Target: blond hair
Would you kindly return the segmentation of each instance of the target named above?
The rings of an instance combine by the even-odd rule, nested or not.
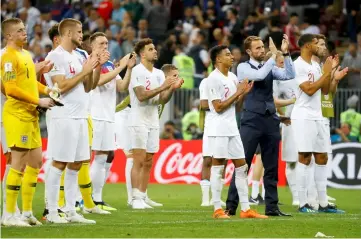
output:
[[[64,32],[66,28],[75,27],[77,25],[81,25],[83,24],[79,21],[75,19],[67,18],[65,19],[63,19],[59,24],[59,29],[58,27],[59,33],[60,37],[61,36],[65,34],[65,32]]]

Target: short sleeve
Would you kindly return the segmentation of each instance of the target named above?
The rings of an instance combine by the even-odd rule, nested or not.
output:
[[[211,79],[207,84],[207,91],[208,97],[211,102],[214,100],[221,100],[222,98],[221,91],[219,86],[219,82],[215,79]]]
[[[135,88],[139,86],[144,86],[144,88],[146,83],[145,76],[142,72],[140,72],[135,69],[135,70],[132,71],[131,76],[131,84],[132,88]]]
[[[200,100],[208,100],[208,96],[206,86],[207,88],[206,84],[205,80],[207,80],[205,79],[203,80],[202,80],[199,87],[200,95]]]
[[[4,83],[12,81],[16,81],[16,77],[17,71],[16,72],[17,66],[17,61],[15,57],[9,53],[8,54],[7,52],[3,54],[1,58],[1,76],[2,80]]]
[[[297,85],[299,85],[307,81],[309,81],[309,79],[308,72],[305,71],[302,66],[299,65],[295,67],[296,71],[296,76],[294,80],[296,81]]]
[[[54,65],[51,71],[48,72],[48,75],[51,77],[59,75],[66,75],[66,72],[64,68],[63,62],[63,58],[56,53],[54,52],[50,52],[46,58],[46,60],[50,60],[50,62],[54,63]]]

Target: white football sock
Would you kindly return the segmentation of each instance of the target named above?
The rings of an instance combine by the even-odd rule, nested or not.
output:
[[[125,171],[126,187],[128,196],[128,202],[131,201],[132,201],[132,187],[131,176],[131,172],[133,165],[133,158],[127,158],[126,164]]]
[[[102,189],[104,185],[104,179],[106,174],[105,167],[106,162],[107,158],[107,155],[103,154],[101,155],[95,155],[94,160],[91,167],[91,177],[93,189],[93,200],[97,202],[101,202],[102,200]]]
[[[247,171],[248,167],[246,163],[245,165],[241,166],[242,167],[235,168],[235,184],[238,192],[240,204],[241,206],[241,210],[245,212],[249,210],[250,209],[248,197],[248,190],[247,175]]]
[[[112,165],[112,163],[110,163],[106,162],[105,165],[105,175],[104,184],[105,184],[109,176],[111,167]]]
[[[211,187],[213,204],[214,204],[214,210],[221,209],[221,197],[222,183],[221,181],[224,168],[224,166],[223,165],[219,165],[217,166],[212,166],[211,169],[210,183]]]
[[[317,189],[319,202],[320,206],[325,207],[328,205],[327,194],[327,166],[325,165],[321,165],[315,164],[315,172],[314,176],[315,182]]]
[[[57,213],[58,206],[59,192],[61,178],[62,174],[61,170],[51,165],[48,170],[45,180],[46,205],[48,210],[49,210],[49,213]]]
[[[202,195],[202,203],[209,203],[210,199],[209,198],[209,193],[211,184],[210,183],[208,180],[201,180],[200,183]]]
[[[310,205],[318,204],[317,191],[314,175],[315,175],[315,162],[313,157],[312,160],[309,166],[308,167],[307,188],[307,200]]]
[[[296,167],[291,168],[290,163],[286,163],[286,176],[289,187],[292,194],[292,197],[293,201],[299,201],[298,194],[296,183]]]
[[[140,191],[136,188],[132,188],[132,199],[134,200],[141,199]]]
[[[300,208],[304,206],[307,202],[307,188],[308,178],[307,180],[308,174],[308,166],[299,162],[298,161],[296,168],[296,182],[298,193],[300,203],[299,205]]]
[[[257,199],[259,192],[259,188],[260,182],[255,180],[252,180],[252,189],[251,196],[253,199]]]
[[[66,205],[67,210],[72,213],[76,211],[75,207],[77,190],[78,190],[78,171],[66,168],[65,172],[64,183],[64,189]]]

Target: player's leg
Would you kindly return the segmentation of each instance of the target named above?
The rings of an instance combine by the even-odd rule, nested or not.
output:
[[[52,161],[49,167],[45,181],[45,189],[48,211],[50,212],[46,216],[46,220],[51,223],[69,223],[66,219],[59,216],[58,209],[59,189],[62,175],[68,163],[73,161],[76,155],[77,139],[76,135],[79,131],[77,126],[72,119],[52,119],[50,127],[51,133],[48,138],[48,144],[52,150],[51,157],[52,155]],[[67,207],[62,210],[67,210]]]
[[[315,152],[325,152],[323,153],[314,153],[315,160],[314,179],[316,185],[318,196],[319,206],[318,211],[328,213],[344,213],[345,211],[337,209],[335,205],[328,204],[327,193],[327,162],[328,158],[327,158],[329,139],[329,132],[328,134],[329,128],[321,121],[316,122],[317,126],[317,132],[316,130],[318,136],[315,145]]]
[[[325,130],[325,135],[328,140],[327,141],[327,165],[326,163],[327,170],[330,170],[330,162],[332,161],[333,157],[332,150],[332,146],[330,132],[331,131],[330,127],[330,123],[328,120],[325,124],[326,129]],[[329,203],[331,202],[329,201],[336,201],[336,199],[328,195],[327,196]]]
[[[202,201],[201,206],[210,206],[210,200],[209,196],[210,190],[210,173],[212,164],[211,149],[209,144],[209,140],[208,136],[204,135],[203,134],[202,149],[203,159],[202,168],[201,179],[200,183],[202,196]]]
[[[133,166],[133,155],[132,150],[124,150],[124,151],[126,158],[125,178],[126,182],[126,187],[128,198],[127,202],[128,206],[131,206],[132,204],[132,186],[131,173]]]
[[[317,209],[319,205],[318,200],[317,188],[316,187],[314,175],[315,171],[315,160],[313,154],[311,157],[311,161],[308,167],[308,174],[307,192],[307,199],[308,203],[312,208]]]
[[[299,206],[298,191],[297,192],[296,179],[296,166],[298,159],[298,151],[296,145],[295,138],[295,134],[293,133],[292,126],[287,126],[283,124],[282,125],[282,161],[286,162],[286,166],[285,173],[290,190],[292,194],[292,205]]]
[[[229,139],[228,146],[228,158],[232,159],[232,161],[235,167],[235,182],[239,198],[241,210],[240,217],[243,218],[268,218],[267,216],[259,214],[254,210],[250,210],[250,205],[248,199],[248,181],[247,183],[248,166],[245,159],[245,155],[243,145],[241,139],[239,135],[235,136],[227,137]]]
[[[148,195],[147,190],[149,182],[151,170],[153,164],[153,160],[154,154],[158,152],[159,150],[159,146],[160,142],[159,137],[159,129],[155,128],[151,128],[149,132],[147,143],[147,147],[146,160],[143,166],[143,179],[140,186],[141,188],[141,192],[144,188],[146,189],[145,194],[146,192],[146,196],[144,201],[146,205],[145,205],[147,208],[147,205],[151,207],[161,207],[164,205],[162,204],[154,201],[150,199]]]
[[[263,170],[264,172],[261,156],[260,148],[258,145],[256,152],[256,156],[255,163],[253,168],[252,183],[252,187],[251,196],[249,197],[249,201],[251,205],[255,205],[264,204],[264,201],[262,197],[259,192],[260,181],[263,175]]]
[[[72,162],[68,163],[67,168],[65,174],[65,195],[67,212],[66,213],[67,220],[70,222],[78,223],[95,224],[96,222],[92,220],[85,219],[82,215],[78,214],[75,207],[78,184],[73,182],[78,182],[78,173],[83,164],[87,162],[90,158],[89,145],[89,141],[88,124],[86,119],[78,119],[76,120],[72,120],[71,124],[72,123],[76,129],[77,133],[74,138],[76,147],[75,150],[75,155]]]

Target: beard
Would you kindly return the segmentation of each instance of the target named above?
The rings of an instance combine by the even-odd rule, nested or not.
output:
[[[81,43],[75,39],[71,39],[71,41],[76,47],[80,47],[81,45]]]

